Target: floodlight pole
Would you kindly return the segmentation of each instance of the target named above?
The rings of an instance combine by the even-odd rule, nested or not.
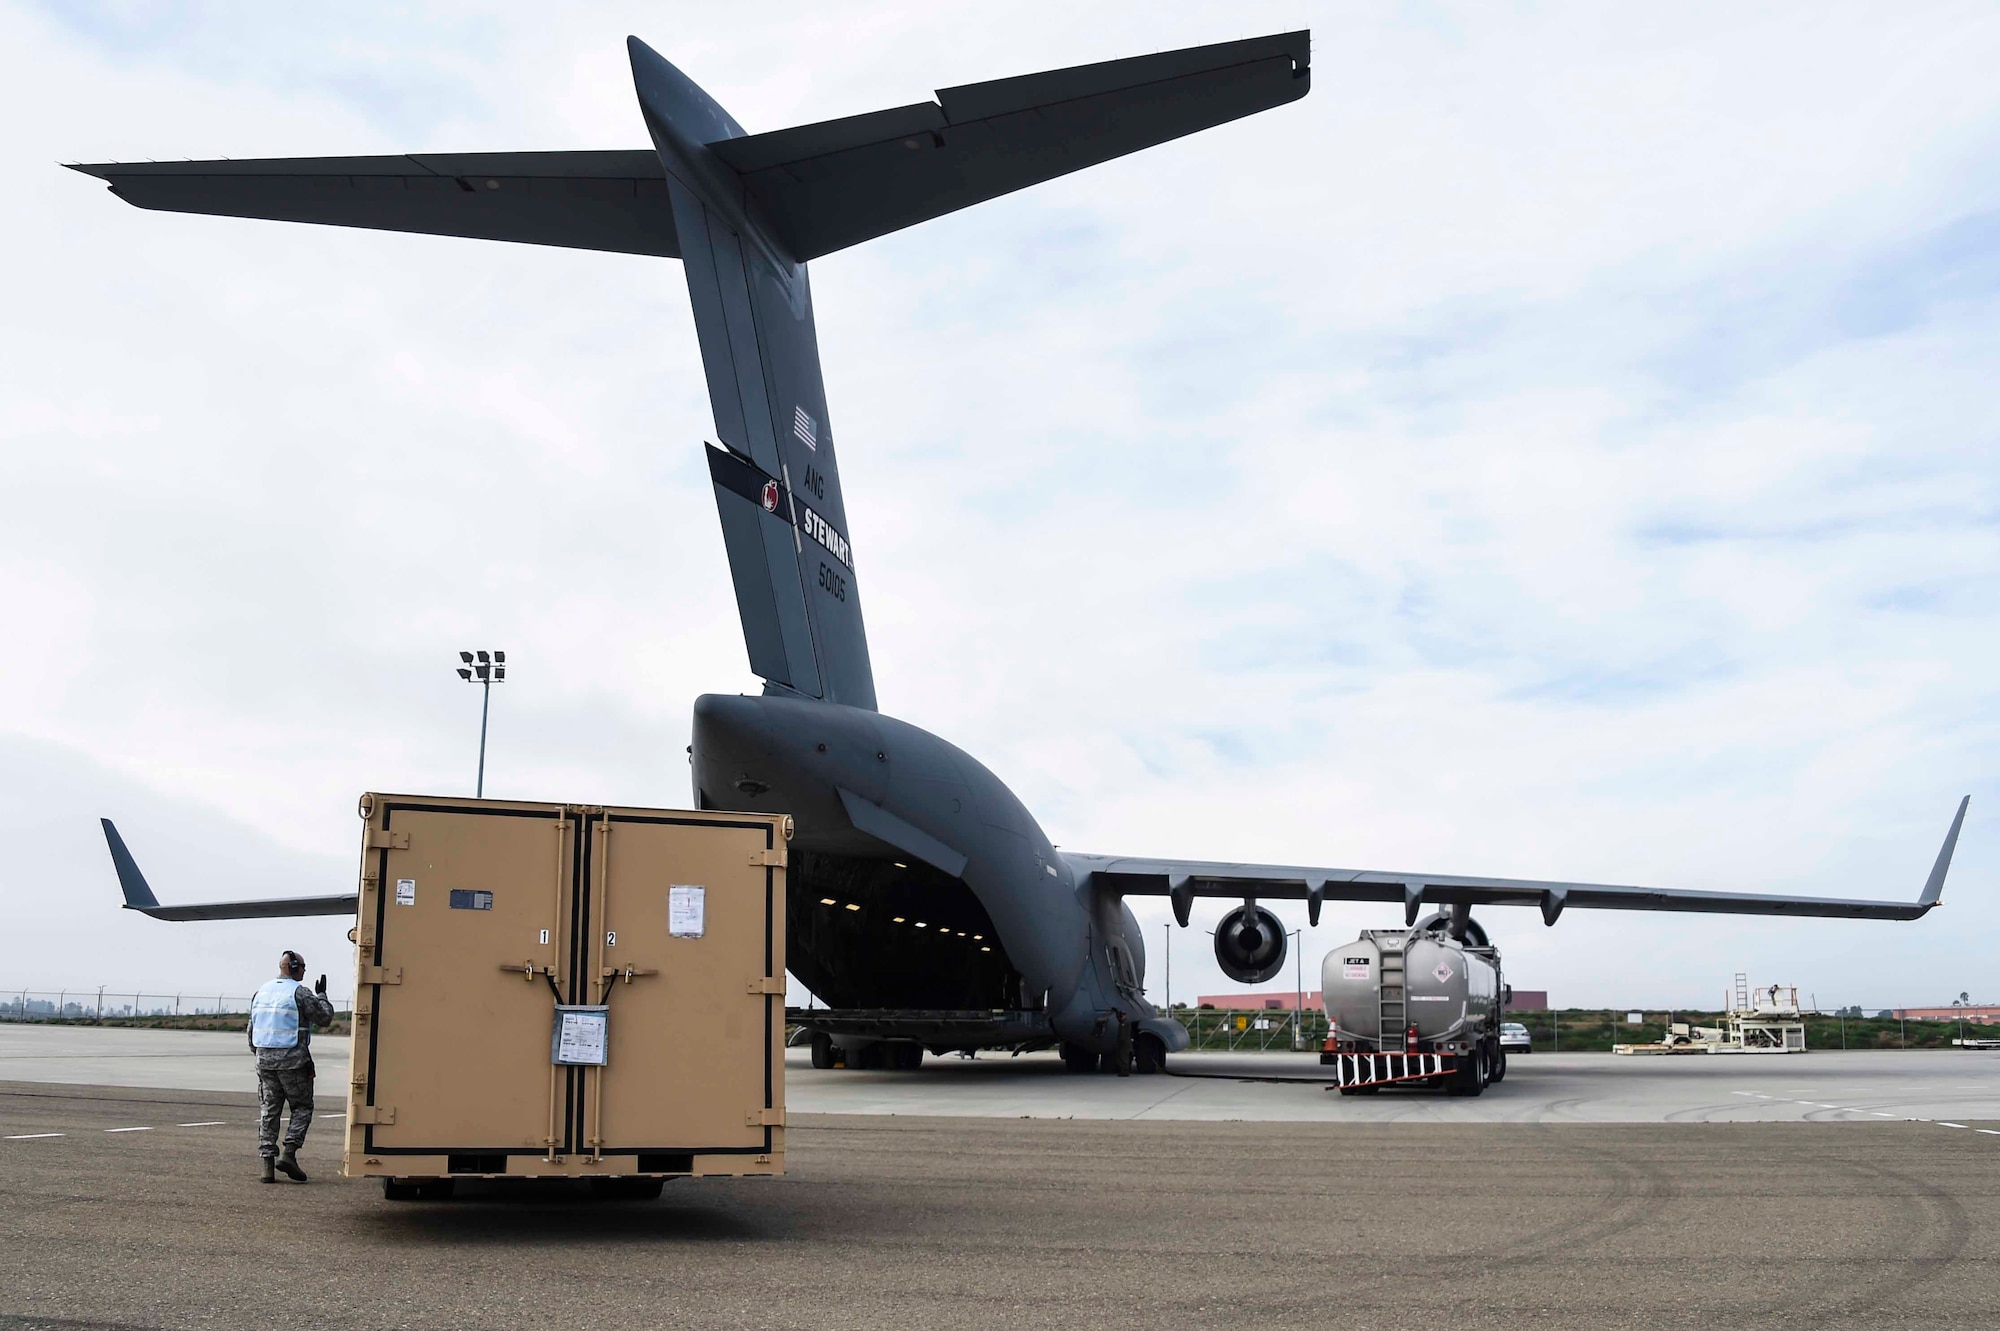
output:
[[[483,798],[483,779],[488,723],[490,712],[490,691],[492,683],[505,681],[505,651],[479,651],[460,651],[459,656],[463,664],[456,671],[464,682],[478,682],[482,687],[482,710],[475,798]]]
[[[1303,1015],[1302,962],[1303,929],[1290,931],[1291,936],[1298,940],[1293,949],[1295,960],[1295,987],[1294,1052],[1301,1048]]]
[[[487,726],[490,707],[490,695],[491,679],[482,680],[482,714],[475,798],[483,798],[483,772],[487,733]]]

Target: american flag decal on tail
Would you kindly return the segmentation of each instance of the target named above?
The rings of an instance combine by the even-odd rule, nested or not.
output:
[[[817,451],[817,424],[814,418],[801,407],[795,405],[794,434],[811,450]]]

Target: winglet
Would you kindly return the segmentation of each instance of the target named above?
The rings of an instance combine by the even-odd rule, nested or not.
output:
[[[1938,904],[1969,802],[1969,794],[1962,800],[1918,902],[1919,906],[1926,911]]]
[[[125,908],[146,911],[159,907],[157,899],[111,820],[102,817],[101,823],[125,899]]]

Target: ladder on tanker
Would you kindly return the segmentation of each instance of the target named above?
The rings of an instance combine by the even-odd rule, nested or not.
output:
[[[1384,1052],[1402,1049],[1404,1034],[1408,1025],[1407,999],[1405,977],[1405,952],[1407,937],[1399,941],[1392,950],[1387,940],[1377,937],[1380,950],[1378,1000],[1377,1048]]]

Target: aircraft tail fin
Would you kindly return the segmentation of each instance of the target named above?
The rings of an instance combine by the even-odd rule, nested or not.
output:
[[[627,39],[636,93],[661,163],[721,448],[710,451],[710,466],[751,667],[775,689],[873,710],[876,700],[814,324],[807,260],[1006,193],[1302,97],[1309,89],[1310,34],[1299,32],[1060,70],[943,90],[930,102],[752,136],[692,80],[636,38]]]

